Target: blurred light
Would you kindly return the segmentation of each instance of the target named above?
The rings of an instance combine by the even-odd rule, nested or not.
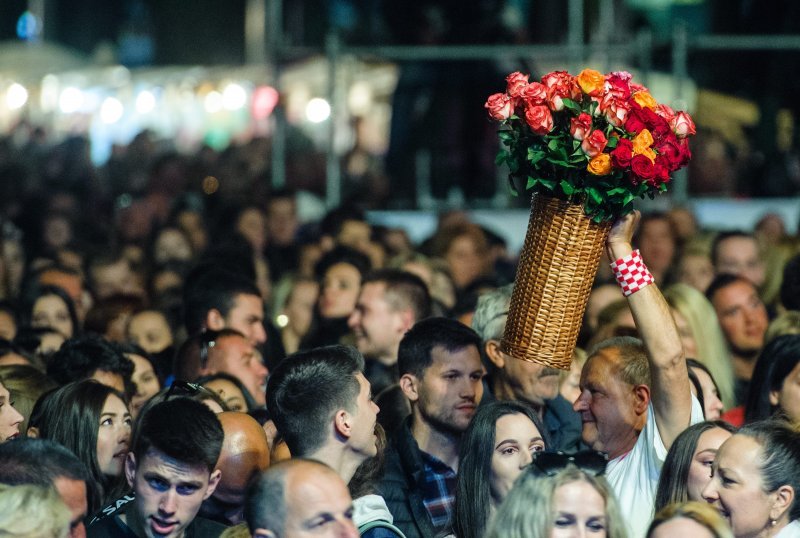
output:
[[[224,108],[231,111],[240,109],[245,106],[247,99],[247,94],[244,88],[240,84],[232,83],[226,86],[222,95]]]
[[[306,106],[306,118],[313,123],[320,123],[326,120],[330,117],[331,109],[329,103],[325,100],[321,98],[315,98],[310,100]]]
[[[107,124],[114,124],[122,118],[124,111],[122,103],[117,99],[113,97],[107,97],[103,102],[100,109],[100,115],[101,121]]]
[[[15,110],[23,107],[26,103],[28,99],[28,93],[24,86],[18,83],[13,83],[8,89],[6,95],[6,101],[7,107],[11,110]]]
[[[202,189],[205,194],[210,195],[216,192],[219,188],[219,181],[216,177],[212,176],[208,176],[203,179],[202,184]]]
[[[148,113],[152,111],[155,107],[156,102],[155,97],[153,93],[147,90],[143,90],[136,96],[135,106],[137,113],[143,115]]]
[[[269,117],[273,111],[279,100],[279,93],[275,88],[268,86],[260,86],[254,91],[253,98],[253,116],[257,119],[263,119]]]
[[[33,40],[38,36],[41,26],[36,16],[29,11],[25,11],[19,16],[16,26],[16,32],[18,37],[23,40]]]
[[[72,87],[67,87],[62,92],[59,98],[59,107],[63,113],[69,114],[78,111],[81,107],[83,105],[84,99],[83,93],[78,88]]]
[[[204,104],[205,108],[208,113],[215,113],[220,111],[223,105],[223,96],[217,91],[210,91],[206,96],[204,100]]]
[[[369,112],[373,99],[373,93],[369,83],[362,81],[360,81],[353,84],[348,95],[348,104],[351,114],[359,116],[365,115]]]
[[[284,328],[288,325],[289,321],[289,317],[285,314],[281,314],[276,317],[276,324],[277,324],[279,328]]]

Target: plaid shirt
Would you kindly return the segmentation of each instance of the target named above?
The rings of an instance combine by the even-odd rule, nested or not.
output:
[[[422,486],[423,503],[430,517],[433,526],[439,531],[450,527],[454,510],[456,482],[456,473],[448,466],[437,458],[421,450],[424,467],[424,482]]]

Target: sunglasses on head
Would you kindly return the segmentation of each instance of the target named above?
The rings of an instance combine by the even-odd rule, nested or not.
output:
[[[600,476],[604,474],[608,460],[608,456],[606,453],[594,450],[585,450],[570,454],[561,451],[551,452],[543,452],[535,453],[533,459],[531,466],[532,469],[548,476],[554,476],[569,465],[573,465],[579,469],[595,476]]]

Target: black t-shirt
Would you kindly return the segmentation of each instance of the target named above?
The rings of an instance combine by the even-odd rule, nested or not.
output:
[[[87,529],[87,538],[138,538],[136,534],[123,522],[119,515],[127,512],[131,505],[130,503],[134,498],[133,494],[128,494],[105,508],[92,522]],[[216,522],[196,517],[184,531],[184,538],[218,538],[227,527]]]

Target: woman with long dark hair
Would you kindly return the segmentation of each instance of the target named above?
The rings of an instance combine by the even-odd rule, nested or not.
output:
[[[774,338],[763,348],[755,366],[750,384],[747,402],[745,408],[745,422],[749,423],[768,418],[777,413],[781,413],[794,423],[800,423],[800,335],[785,335]]]
[[[86,465],[98,490],[87,492],[89,513],[93,513],[122,493],[125,488],[125,481],[123,473],[125,458],[128,452],[131,429],[131,416],[124,396],[112,388],[91,379],[68,384],[44,396],[37,424],[38,437],[58,442],[73,452]]]
[[[547,432],[535,411],[528,405],[513,401],[496,401],[479,407],[461,439],[455,507],[454,532],[458,538],[481,538],[497,508],[510,490],[514,481],[532,461],[533,454],[545,450],[550,444]]]

